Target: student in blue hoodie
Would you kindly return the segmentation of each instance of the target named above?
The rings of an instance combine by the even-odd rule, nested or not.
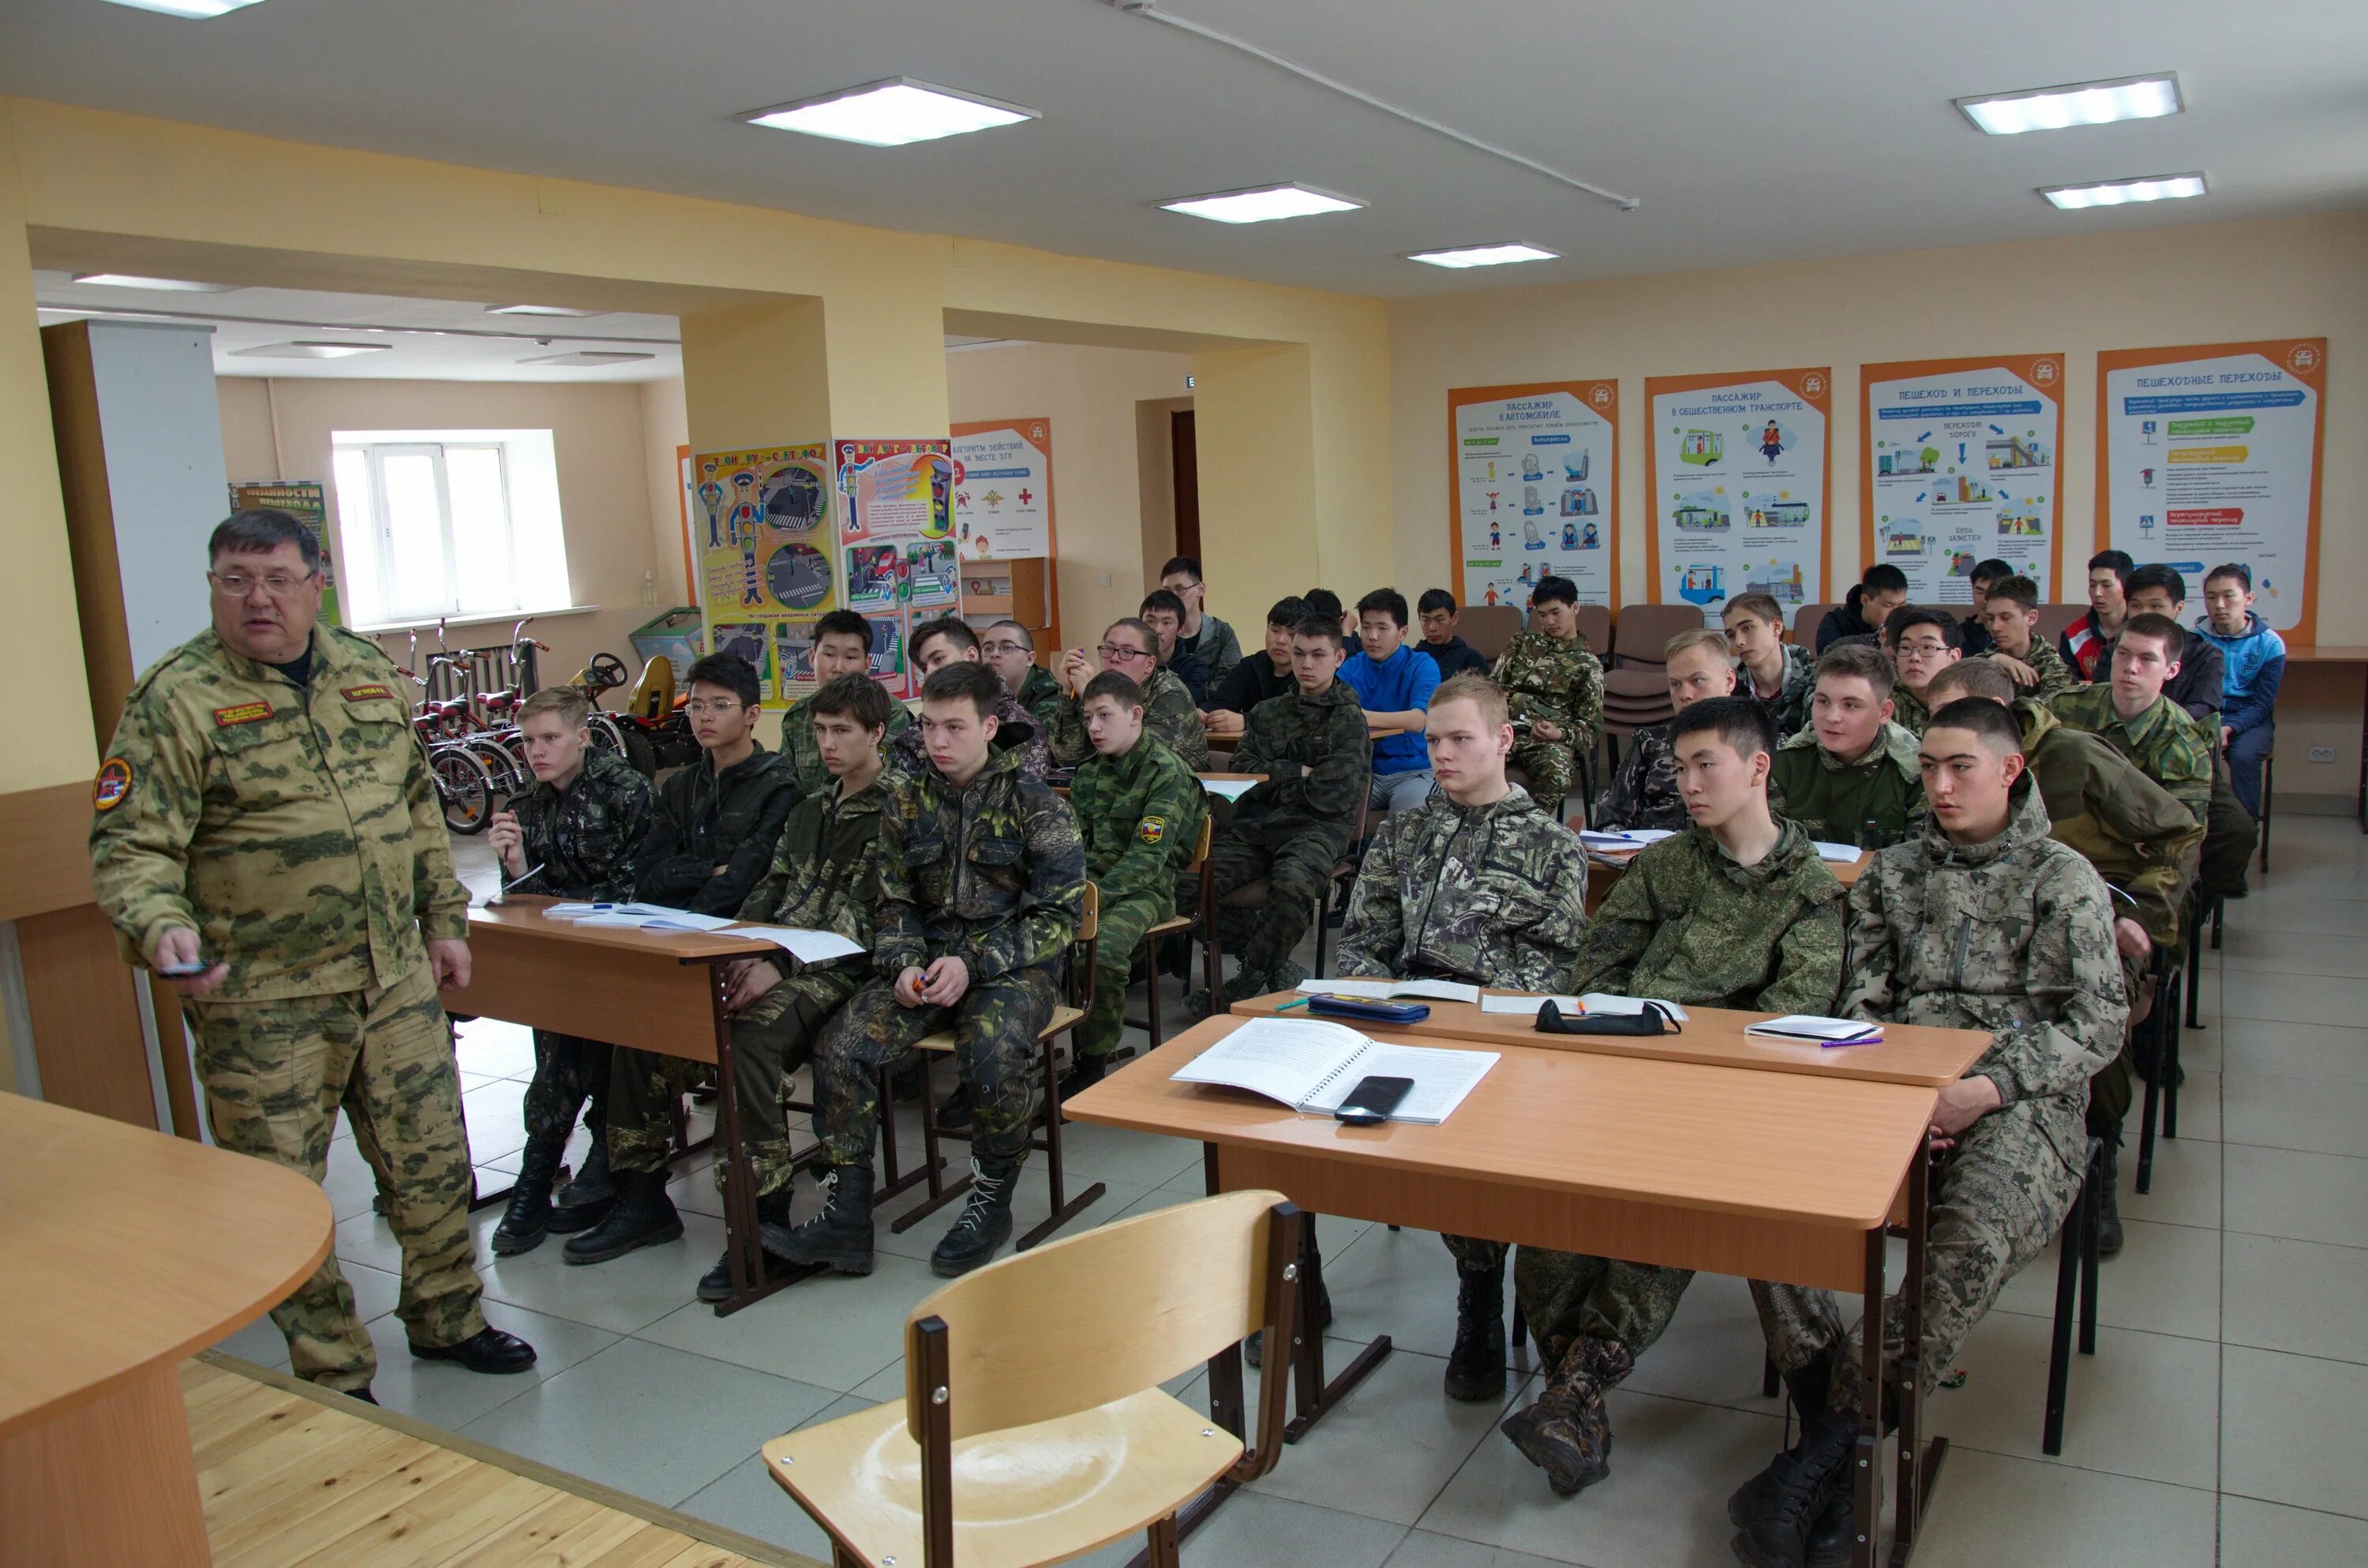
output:
[[[2195,630],[2220,651],[2224,664],[2220,734],[2235,791],[2247,811],[2258,821],[2260,817],[2263,761],[2274,741],[2274,707],[2284,672],[2285,648],[2281,636],[2251,610],[2254,597],[2248,566],[2231,562],[2214,567],[2204,579],[2206,614]]]
[[[1435,782],[1423,733],[1429,699],[1440,684],[1440,665],[1432,659],[1404,643],[1409,608],[1404,596],[1392,587],[1368,593],[1358,604],[1360,653],[1344,660],[1339,676],[1355,692],[1371,725],[1395,731],[1374,742],[1369,807],[1402,812],[1418,809],[1429,796]]]

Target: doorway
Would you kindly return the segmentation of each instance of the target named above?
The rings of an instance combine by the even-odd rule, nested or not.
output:
[[[1201,555],[1197,464],[1197,442],[1194,409],[1187,407],[1170,412],[1170,448],[1176,553],[1200,562]]]

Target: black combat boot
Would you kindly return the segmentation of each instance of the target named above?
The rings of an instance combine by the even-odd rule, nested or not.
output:
[[[870,1165],[831,1166],[823,1178],[824,1208],[813,1219],[782,1232],[760,1227],[760,1238],[766,1252],[793,1265],[824,1265],[839,1273],[866,1276],[872,1270],[874,1236],[871,1208],[876,1176]]]
[[[559,1169],[566,1141],[564,1133],[553,1132],[534,1136],[528,1142],[506,1211],[492,1235],[492,1248],[496,1256],[517,1256],[532,1250],[541,1243],[549,1229],[552,1187]]]
[[[2118,1142],[2109,1137],[2104,1141],[2100,1178],[2101,1200],[2099,1214],[2098,1251],[2100,1257],[2111,1257],[2122,1250],[2124,1243],[2123,1227],[2118,1212]],[[2064,1244],[2073,1244],[2073,1239],[2067,1233]]]
[[[1798,1457],[1812,1421],[1827,1408],[1831,1378],[1831,1359],[1822,1356],[1803,1367],[1782,1375],[1792,1415],[1800,1429],[1793,1447],[1780,1454],[1778,1460],[1738,1488],[1728,1499],[1727,1511],[1730,1521],[1741,1529],[1770,1516],[1780,1486],[1780,1469],[1786,1460]]]
[[[1852,1458],[1858,1434],[1857,1416],[1827,1408],[1806,1416],[1799,1447],[1774,1459],[1766,1474],[1771,1483],[1764,1491],[1761,1516],[1742,1526],[1731,1543],[1736,1556],[1749,1568],[1805,1568],[1814,1562],[1821,1568],[1849,1561],[1848,1546],[1854,1535],[1854,1510],[1851,1506]],[[1837,1543],[1841,1545],[1841,1556],[1831,1555]]]
[[[1073,1096],[1101,1081],[1108,1072],[1110,1062],[1108,1055],[1090,1055],[1080,1053],[1076,1059],[1070,1070],[1060,1081],[1057,1087],[1058,1098],[1064,1103]]]
[[[1018,1162],[973,1157],[973,1184],[965,1208],[934,1249],[929,1261],[933,1273],[942,1278],[957,1278],[986,1263],[1012,1232],[1011,1204],[1012,1187],[1019,1168]]]
[[[767,1280],[787,1273],[790,1267],[776,1254],[791,1232],[792,1187],[787,1185],[757,1199],[759,1236],[766,1249],[763,1257]],[[712,1303],[728,1300],[732,1290],[729,1253],[725,1254],[700,1280],[696,1290],[700,1300]]]
[[[1505,1265],[1501,1259],[1491,1268],[1475,1269],[1460,1267],[1456,1335],[1445,1369],[1444,1387],[1448,1397],[1473,1403],[1503,1398],[1507,1386],[1507,1342],[1504,1299]]]
[[[1633,1357],[1624,1346],[1615,1340],[1583,1338],[1572,1343],[1543,1393],[1534,1403],[1507,1418],[1499,1428],[1524,1456],[1547,1472],[1550,1485],[1557,1495],[1570,1496],[1608,1477],[1611,1438],[1604,1394],[1633,1370]]]
[[[684,1229],[680,1217],[666,1190],[668,1173],[663,1168],[651,1172],[623,1171],[613,1174],[617,1195],[606,1217],[590,1229],[569,1238],[563,1250],[565,1263],[585,1266],[611,1260],[643,1246],[680,1238]]]
[[[939,1131],[968,1133],[973,1125],[974,1108],[967,1084],[959,1084],[937,1108],[936,1120]]]
[[[1334,1310],[1324,1280],[1314,1216],[1310,1216],[1304,1233],[1305,1270],[1299,1299],[1311,1333],[1320,1334],[1334,1324]],[[1243,1342],[1244,1360],[1252,1368],[1263,1367],[1263,1330]]]
[[[552,1233],[567,1234],[586,1231],[602,1222],[618,1200],[620,1187],[609,1166],[605,1133],[595,1131],[583,1169],[557,1193],[548,1226]]]

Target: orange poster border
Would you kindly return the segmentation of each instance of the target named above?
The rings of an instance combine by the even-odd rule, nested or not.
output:
[[[1649,377],[1645,381],[1643,410],[1646,440],[1647,530],[1645,545],[1649,603],[1664,603],[1660,566],[1658,424],[1652,412],[1659,395],[1774,381],[1819,411],[1826,423],[1821,458],[1823,510],[1820,529],[1820,581],[1829,592],[1832,588],[1833,488],[1831,472],[1833,446],[1832,369],[1830,366],[1773,370]]]
[[[1468,606],[1459,494],[1460,438],[1457,410],[1463,405],[1561,392],[1573,397],[1611,426],[1611,471],[1603,488],[1611,499],[1608,516],[1611,537],[1607,572],[1609,583],[1607,609],[1616,614],[1620,606],[1622,550],[1619,484],[1620,471],[1621,403],[1617,377],[1449,389],[1447,395],[1449,523],[1453,589],[1459,607]]]
[[[1876,382],[1997,368],[2016,376],[2051,396],[2056,404],[2058,424],[2055,441],[2058,482],[2051,490],[2050,584],[2056,597],[2050,602],[2078,602],[2063,598],[2063,501],[2064,438],[2066,423],[2063,392],[2066,365],[2066,353],[1985,355],[1861,364],[1860,369],[1861,422],[1859,466],[1860,516],[1860,553],[1862,573],[1874,560],[1873,443],[1873,392]]]
[[[1029,415],[1010,418],[951,422],[949,439],[1007,428],[1013,430],[1042,455],[1046,483],[1046,586],[1049,635],[1053,650],[1062,647],[1058,585],[1057,504],[1058,488],[1054,475],[1052,422],[1049,416]],[[1040,444],[1030,433],[1031,427],[1041,426],[1045,436]]]
[[[2108,373],[2116,370],[2251,353],[2262,356],[2316,392],[2312,474],[2308,493],[2302,608],[2295,624],[2284,633],[2294,646],[2315,646],[2322,520],[2321,503],[2325,454],[2327,337],[2317,337],[2098,351],[2096,372],[2096,443],[2094,460],[2093,532],[2100,549],[2114,548],[2111,536]],[[2293,350],[2305,345],[2317,348],[2316,363],[2305,369],[2291,363]]]

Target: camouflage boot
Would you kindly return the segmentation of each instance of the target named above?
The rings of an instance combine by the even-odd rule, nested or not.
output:
[[[1805,1420],[1801,1442],[1793,1451],[1778,1455],[1764,1476],[1770,1483],[1762,1492],[1763,1516],[1743,1526],[1731,1543],[1736,1556],[1749,1568],[1831,1568],[1850,1561],[1855,1521],[1851,1500],[1851,1457],[1859,1426],[1854,1415],[1822,1408]]]
[[[570,1237],[563,1249],[564,1261],[572,1265],[588,1265],[613,1260],[641,1247],[680,1238],[685,1230],[678,1213],[666,1192],[667,1172],[663,1168],[650,1172],[627,1171],[615,1174],[617,1194],[605,1218],[591,1228]]]
[[[1611,1436],[1602,1391],[1624,1378],[1633,1368],[1633,1356],[1619,1341],[1582,1338],[1572,1344],[1543,1395],[1527,1408],[1507,1418],[1499,1427],[1529,1460],[1547,1471],[1550,1486],[1558,1495],[1570,1496],[1608,1476]]]

